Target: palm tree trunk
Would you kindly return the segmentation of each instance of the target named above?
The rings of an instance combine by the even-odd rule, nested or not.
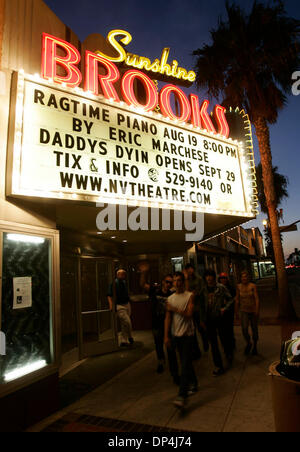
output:
[[[266,120],[263,118],[258,118],[254,120],[261,158],[263,181],[264,189],[270,224],[274,254],[276,268],[278,280],[279,306],[279,317],[287,317],[289,313],[289,292],[287,275],[285,267],[285,262],[278,221],[277,212],[277,205],[274,187],[274,180],[272,170],[272,157],[270,143],[270,138],[269,129]]]

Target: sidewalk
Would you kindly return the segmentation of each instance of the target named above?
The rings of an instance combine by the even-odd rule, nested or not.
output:
[[[235,327],[237,350],[233,367],[223,376],[216,379],[212,377],[213,366],[210,354],[204,354],[202,358],[194,364],[199,382],[199,392],[190,398],[186,411],[182,414],[172,405],[178,390],[173,384],[168,371],[159,376],[156,372],[156,358],[154,350],[102,384],[100,379],[99,386],[72,404],[40,423],[27,430],[33,432],[47,431],[51,432],[64,431],[68,432],[90,431],[99,432],[160,431],[166,432],[171,429],[187,432],[275,432],[268,368],[272,363],[279,360],[281,345],[282,327],[276,319],[277,312],[276,291],[272,279],[258,283],[258,287],[262,305],[259,350],[259,357],[245,357],[243,353],[245,346],[240,327]],[[152,341],[151,331],[135,332],[141,347],[144,342],[147,352]],[[95,361],[93,366],[100,376],[104,359],[111,359],[112,354],[109,358],[101,357],[91,358]],[[83,368],[78,370],[83,376],[86,371],[86,362]],[[129,349],[126,353],[131,354]]]
[[[105,430],[109,431],[122,431],[122,425],[124,421],[161,427],[165,429],[172,428],[185,431],[204,432],[274,432],[274,425],[268,371],[269,365],[278,359],[280,348],[280,326],[263,326],[260,330],[260,356],[244,358],[243,351],[244,346],[239,327],[235,328],[238,346],[238,350],[233,368],[222,377],[216,379],[212,377],[213,366],[209,354],[205,354],[203,358],[196,363],[196,370],[199,380],[199,392],[190,398],[186,412],[182,415],[173,405],[173,401],[177,394],[177,387],[173,385],[170,376],[167,371],[160,375],[155,372],[156,366],[155,352],[151,353],[73,404],[30,429],[31,432],[50,431],[74,431],[74,425],[71,421],[82,415],[112,419],[122,421],[119,425],[120,430]],[[83,431],[87,426],[78,424],[76,431]]]

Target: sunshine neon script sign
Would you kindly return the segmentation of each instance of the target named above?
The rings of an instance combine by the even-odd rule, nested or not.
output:
[[[186,81],[190,83],[194,82],[196,78],[196,73],[193,71],[188,71],[184,68],[180,67],[177,60],[173,60],[172,64],[168,64],[168,61],[170,50],[169,48],[164,48],[160,59],[156,59],[152,62],[149,58],[126,52],[123,46],[127,46],[132,40],[132,36],[128,31],[116,29],[118,30],[113,30],[108,33],[107,40],[111,45],[118,55],[114,57],[109,56],[98,50],[95,53],[102,56],[115,63],[124,63],[125,65],[156,74],[166,75],[168,77]],[[118,36],[119,42],[117,39]]]
[[[209,101],[205,100],[200,104],[198,96],[194,94],[186,95],[178,86],[170,84],[165,85],[158,94],[156,85],[148,75],[136,69],[131,69],[124,73],[122,78],[117,66],[104,55],[86,50],[85,55],[84,90],[96,96],[101,94],[107,99],[117,102],[121,101],[115,87],[116,82],[121,79],[121,91],[123,99],[127,104],[148,112],[152,111],[159,105],[162,114],[169,119],[180,122],[191,122],[194,127],[206,130],[211,133],[218,134],[228,138],[230,132],[225,113],[225,108],[219,104],[215,106],[213,114],[215,121],[214,125],[208,111]],[[66,41],[44,32],[43,36],[41,77],[47,80],[51,80],[58,84],[63,84],[68,87],[74,89],[82,83],[83,77],[78,65],[81,61],[81,55],[77,48]],[[137,79],[142,83],[145,93],[145,100],[142,104],[135,95],[134,84]],[[174,112],[172,104],[172,95],[178,101],[180,112]],[[64,75],[59,75],[58,67],[63,69]]]

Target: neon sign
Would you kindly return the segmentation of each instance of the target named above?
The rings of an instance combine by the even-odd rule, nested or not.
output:
[[[155,59],[153,62],[148,58],[130,53],[125,52],[123,45],[128,45],[132,40],[132,35],[126,31],[117,29],[110,31],[107,37],[108,41],[119,55],[116,57],[111,57],[98,50],[95,53],[113,62],[118,63],[124,62],[125,65],[156,74],[166,75],[168,77],[174,78],[192,83],[196,80],[196,75],[194,71],[190,71],[178,66],[178,60],[173,60],[171,66],[168,61],[170,50],[169,48],[164,48],[160,59]],[[117,37],[121,37],[118,42]]]
[[[170,119],[181,122],[187,122],[191,120],[192,125],[212,133],[221,135],[228,139],[230,131],[223,106],[217,105],[214,110],[216,129],[208,113],[209,101],[205,99],[200,106],[198,96],[192,94],[188,97],[180,88],[174,85],[167,85],[162,88],[158,98],[156,85],[150,77],[138,70],[129,70],[123,76],[121,81],[122,95],[126,103],[142,109],[146,112],[153,111],[159,105],[163,115]],[[73,88],[78,87],[82,81],[82,75],[78,66],[81,59],[80,53],[72,44],[48,34],[44,33],[43,38],[42,65],[41,72],[42,78]],[[84,86],[86,91],[98,96],[100,87],[104,98],[119,102],[121,101],[114,85],[122,77],[116,65],[104,56],[86,50],[85,57],[85,73]],[[135,80],[139,80],[144,88],[146,101],[143,105],[136,97],[133,87]],[[178,102],[180,107],[179,113],[173,111],[171,100],[172,94]],[[61,56],[63,50],[66,56]]]

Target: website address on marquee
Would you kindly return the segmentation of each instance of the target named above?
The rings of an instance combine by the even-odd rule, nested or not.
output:
[[[103,192],[108,195],[119,195],[142,198],[146,198],[155,200],[173,202],[190,203],[194,204],[211,206],[211,195],[195,191],[192,191],[187,193],[186,190],[180,190],[173,188],[156,186],[140,183],[116,180],[112,179],[108,179],[108,188],[103,187],[103,179],[101,178],[90,176],[86,176],[70,173],[66,173],[60,172],[61,187],[70,189],[75,188],[79,190]]]

